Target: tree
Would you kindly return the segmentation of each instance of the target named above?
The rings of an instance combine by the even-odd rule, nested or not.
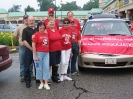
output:
[[[28,12],[35,11],[35,10],[32,6],[31,8],[29,4],[26,9],[25,7],[25,11]]]
[[[81,7],[79,6],[77,6],[76,1],[71,1],[73,2],[68,2],[65,4],[61,4],[61,6],[59,10],[66,11],[79,10],[81,10]]]
[[[13,7],[8,9],[8,12],[19,12],[21,8],[21,5],[13,5]]]
[[[93,8],[99,8],[99,0],[92,0],[83,5],[83,10],[91,10]]]
[[[55,8],[56,11],[58,8],[58,6],[57,8],[53,2],[55,0],[37,0],[38,4],[39,2],[38,6],[40,7],[40,11],[46,11],[49,10],[47,9],[51,7]]]

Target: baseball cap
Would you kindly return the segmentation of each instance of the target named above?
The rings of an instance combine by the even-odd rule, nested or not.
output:
[[[54,8],[49,8],[48,10],[49,14],[50,12],[54,12]]]
[[[74,19],[75,18],[70,18],[70,22],[75,22]]]
[[[29,16],[28,15],[24,15],[23,18],[23,19],[27,19]]]

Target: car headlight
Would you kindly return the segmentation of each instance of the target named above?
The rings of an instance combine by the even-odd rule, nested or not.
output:
[[[2,60],[2,56],[0,56],[0,63]]]

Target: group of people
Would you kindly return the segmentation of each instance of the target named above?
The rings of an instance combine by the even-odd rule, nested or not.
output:
[[[40,80],[40,84],[38,88],[39,89],[45,88],[46,90],[50,90],[50,85],[49,87],[50,79],[50,71],[52,68],[52,76],[51,78],[53,82],[60,83],[61,81],[68,80],[72,80],[72,78],[68,77],[67,74],[69,70],[71,70],[72,75],[78,75],[77,71],[76,70],[76,65],[77,57],[81,50],[80,45],[80,41],[81,37],[80,34],[80,30],[81,30],[79,22],[73,17],[73,13],[71,11],[67,13],[67,17],[63,19],[63,23],[62,28],[59,29],[59,22],[55,19],[54,18],[54,8],[49,8],[48,11],[48,17],[44,21],[40,21],[37,23],[37,27],[34,26],[35,21],[34,17],[26,15],[23,16],[24,22],[24,24],[18,27],[14,33],[14,37],[18,39],[19,39],[19,43],[20,45],[19,49],[20,69],[20,79],[21,81],[25,81],[27,89],[31,87],[31,78],[33,78],[33,70],[32,72],[33,65],[35,65],[36,71],[36,80]],[[60,65],[60,72],[58,75],[58,68]],[[68,69],[68,68],[71,63],[71,69]],[[70,57],[71,58],[71,62],[69,65]]]

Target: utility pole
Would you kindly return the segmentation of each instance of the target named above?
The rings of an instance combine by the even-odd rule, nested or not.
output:
[[[56,0],[55,1],[55,20],[56,18]]]
[[[60,1],[61,3],[61,21],[62,19],[62,0]]]

